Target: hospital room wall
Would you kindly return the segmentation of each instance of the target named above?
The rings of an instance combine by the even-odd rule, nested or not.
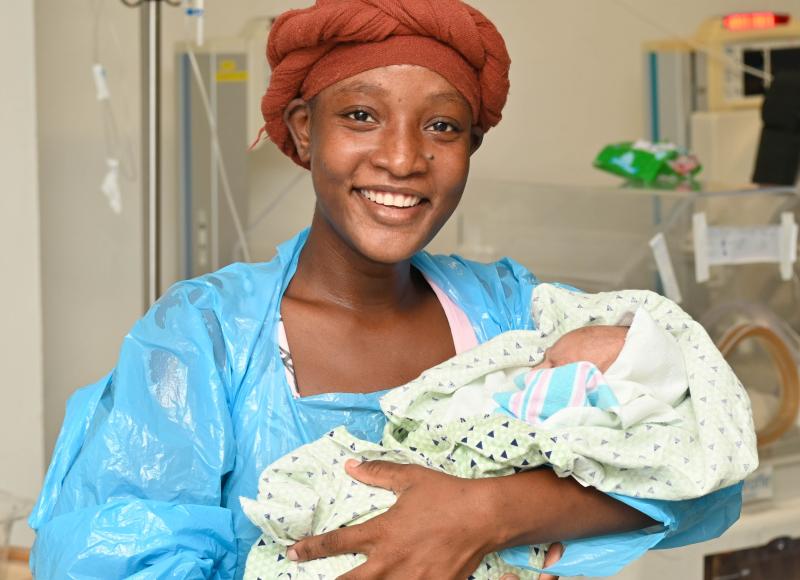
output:
[[[0,366],[2,373],[0,384],[0,489],[22,497],[30,497],[41,483],[44,458],[41,306],[39,261],[40,257],[37,176],[34,38],[34,12],[29,2],[10,2],[4,9],[0,24],[0,52],[15,57],[5,59],[3,88],[0,92],[0,124],[4,137],[0,142],[0,173],[5,178],[0,200],[0,268],[3,282],[0,286],[0,302],[3,306],[0,340]],[[32,537],[22,526],[16,526],[11,539],[16,544],[27,544]]]

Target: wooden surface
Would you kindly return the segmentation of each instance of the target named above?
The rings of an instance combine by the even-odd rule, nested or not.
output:
[[[32,580],[32,576],[29,569],[27,562],[9,561],[6,580]]]
[[[705,561],[705,580],[729,580],[744,578],[751,580],[800,580],[800,539],[793,539],[789,537],[775,539],[764,546],[706,556]]]
[[[8,548],[7,554],[8,558],[7,575],[4,580],[32,580],[32,576],[28,566],[29,554],[29,549],[12,546]]]

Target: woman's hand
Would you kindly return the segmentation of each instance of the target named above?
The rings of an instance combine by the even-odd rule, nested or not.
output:
[[[289,558],[304,561],[346,553],[361,553],[367,556],[367,562],[343,576],[339,580],[446,579],[463,580],[473,573],[485,555],[496,550],[501,542],[496,514],[491,510],[494,503],[487,495],[488,487],[479,480],[462,479],[418,466],[375,461],[361,464],[351,461],[346,466],[347,474],[361,482],[393,491],[397,497],[395,505],[387,512],[364,523],[304,539],[289,549]]]

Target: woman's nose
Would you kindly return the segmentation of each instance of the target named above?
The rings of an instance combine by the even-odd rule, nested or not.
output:
[[[418,128],[409,126],[397,126],[388,128],[382,132],[380,142],[373,154],[372,159],[373,165],[385,170],[395,177],[406,177],[417,174],[424,173],[428,168],[429,157],[424,150],[425,145],[423,135],[421,135]]]

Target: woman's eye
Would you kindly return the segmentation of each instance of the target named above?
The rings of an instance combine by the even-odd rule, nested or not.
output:
[[[433,123],[429,126],[432,131],[439,132],[454,132],[459,130],[452,124],[445,121],[438,121]]]
[[[358,110],[348,113],[346,116],[349,118],[359,122],[367,122],[374,121],[373,117],[367,112],[362,110]]]

